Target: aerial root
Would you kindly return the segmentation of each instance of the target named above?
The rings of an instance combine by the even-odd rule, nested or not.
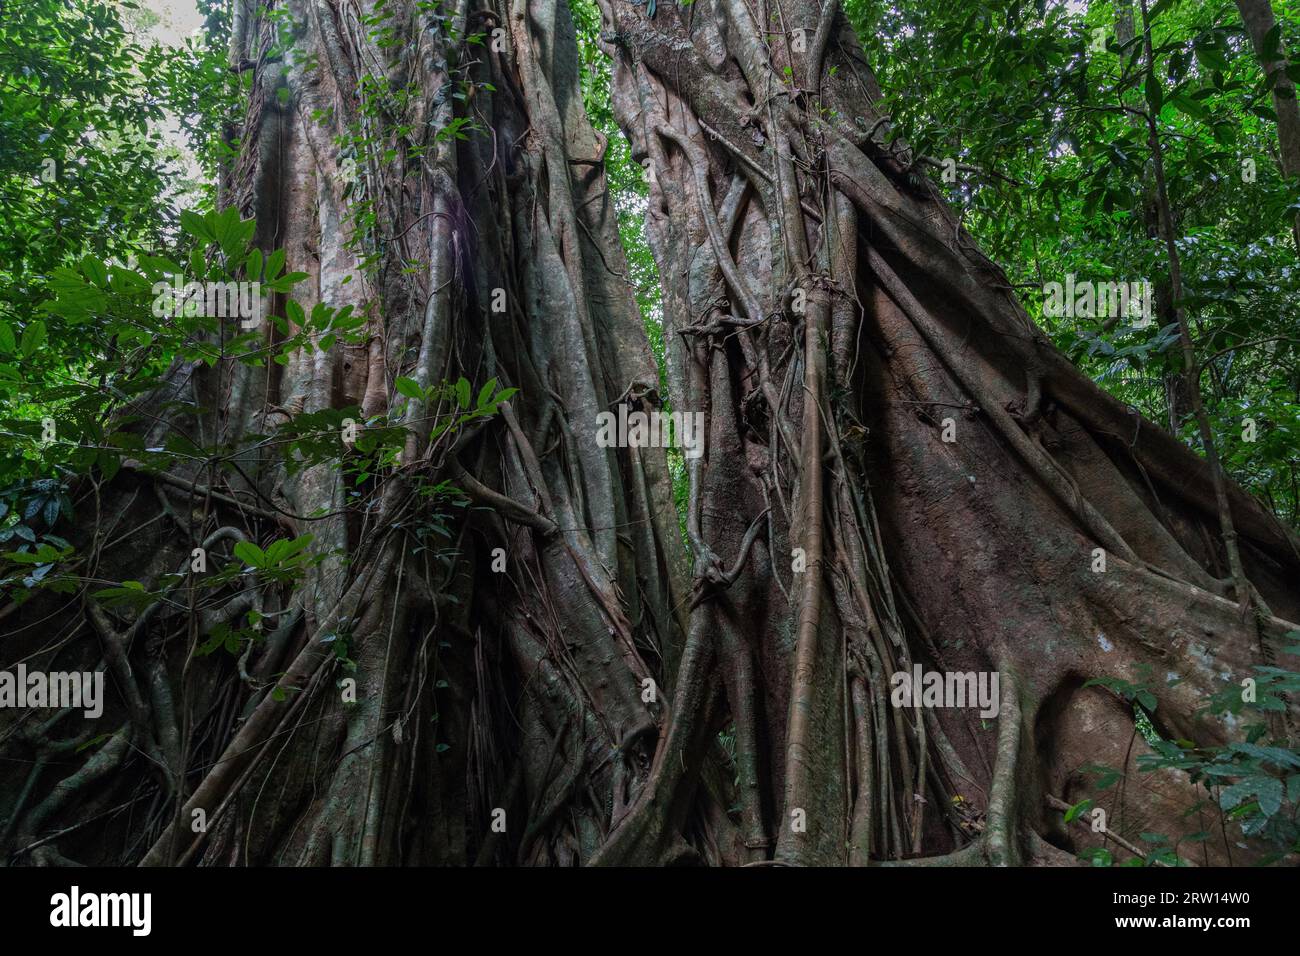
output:
[[[999,714],[999,723],[992,785],[984,830],[976,840],[947,854],[937,856],[885,861],[877,864],[881,866],[1016,866],[1021,864],[1023,856],[1019,830],[1019,789],[1017,780],[1022,724],[1024,716],[1021,704],[1019,682],[1013,673],[1003,667],[1001,672],[1003,689]],[[1026,837],[1032,843],[1036,833]]]
[[[985,831],[986,853],[990,866],[1014,866],[1020,862],[1020,849],[1016,841],[1015,823],[1017,816],[1018,793],[1016,773],[1019,759],[1022,713],[1018,680],[1012,672],[1002,668],[1003,685],[994,771]]]

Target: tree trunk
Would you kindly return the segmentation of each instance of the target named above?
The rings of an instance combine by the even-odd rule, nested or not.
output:
[[[1279,40],[1275,49],[1270,50],[1267,40],[1271,31],[1277,26],[1270,0],[1237,0],[1237,6],[1265,77],[1277,77],[1272,89],[1272,101],[1277,120],[1279,151],[1279,164],[1283,175],[1289,178],[1300,178],[1300,102],[1297,98],[1296,86],[1287,73],[1290,66],[1284,44]],[[1293,233],[1298,253],[1300,251],[1300,213],[1297,213]]]
[[[367,315],[368,343],[293,354],[285,365],[179,365],[149,411],[148,446],[174,427],[238,451],[236,472],[202,466],[160,477],[125,468],[103,491],[98,577],[170,588],[166,607],[117,620],[92,597],[22,605],[11,640],[48,667],[105,659],[116,684],[110,740],[66,757],[84,738],[67,715],[6,735],[35,768],[6,792],[8,853],[18,861],[240,864],[864,864],[870,861],[1051,863],[1109,835],[1066,832],[1057,805],[1090,796],[1085,766],[1123,769],[1127,787],[1101,796],[1118,842],[1155,828],[1174,838],[1201,826],[1183,815],[1201,796],[1182,774],[1135,772],[1144,744],[1131,705],[1087,678],[1153,676],[1153,726],[1165,739],[1228,740],[1232,728],[1197,709],[1228,673],[1236,683],[1299,618],[1297,537],[1234,485],[1226,490],[1257,612],[1243,621],[1223,570],[1213,481],[1203,460],[1102,392],[1055,351],[900,147],[888,148],[874,79],[836,3],[702,0],[684,7],[600,0],[618,121],[651,175],[647,229],[661,273],[673,410],[705,415],[705,452],[689,462],[688,542],[681,542],[662,450],[599,447],[595,416],[620,405],[654,410],[656,370],[628,284],[602,165],[605,146],[583,115],[570,13],[554,0],[385,5],[381,20],[359,22],[354,4],[291,0],[237,21],[238,59],[258,63],[240,152],[221,194],[309,277],[314,299]],[[326,462],[295,469],[262,454],[261,434],[355,405],[369,430],[394,417],[412,430],[397,464],[358,481]],[[225,556],[235,542],[307,534],[322,560],[301,583],[200,595],[194,581],[157,583],[201,545]],[[998,713],[892,706],[891,675],[913,669],[998,674]],[[461,377],[520,388],[494,419],[428,437],[450,398],[399,399],[398,376],[428,387]],[[256,605],[272,624],[241,661],[194,655],[213,627]],[[1208,863],[1229,858],[1227,835],[1203,845]],[[269,59],[277,31],[292,34],[287,60]],[[452,507],[442,481],[462,489],[474,507]]]
[[[1003,274],[982,256],[902,149],[888,147],[874,80],[836,4],[715,2],[656,9],[601,0],[615,73],[615,111],[634,148],[654,169],[648,224],[665,286],[665,322],[675,397],[710,414],[709,450],[692,477],[695,572],[731,564],[753,520],[771,522],[734,584],[694,610],[668,736],[647,790],[597,859],[612,862],[660,860],[683,830],[670,816],[688,782],[693,731],[704,712],[680,701],[689,687],[722,684],[734,724],[746,859],[828,864],[956,852],[943,860],[1046,861],[1081,844],[1045,806],[1090,795],[1081,768],[1102,763],[1125,771],[1130,786],[1100,799],[1124,837],[1156,819],[1172,838],[1198,826],[1178,816],[1198,798],[1184,778],[1134,772],[1146,742],[1135,733],[1133,708],[1085,680],[1097,676],[1159,675],[1154,721],[1165,739],[1221,740],[1229,729],[1194,712],[1217,679],[1195,662],[1202,649],[1237,679],[1263,660],[1299,610],[1282,581],[1297,568],[1296,538],[1236,487],[1228,491],[1247,570],[1271,609],[1243,621],[1229,595],[1210,470],[1165,432],[1136,418],[1062,359],[1017,303]],[[944,672],[999,671],[1003,695],[997,730],[967,712],[890,709],[885,679],[918,663]],[[791,573],[790,552],[802,548],[808,570]],[[1229,855],[1222,841],[1204,850],[1210,861]]]
[[[411,424],[401,463],[380,481],[352,482],[331,462],[294,471],[245,449],[224,503],[204,500],[215,479],[206,469],[161,480],[123,470],[104,510],[131,527],[144,513],[140,501],[170,498],[182,514],[167,534],[134,536],[104,558],[106,575],[154,581],[202,543],[220,555],[238,540],[314,534],[313,551],[330,556],[299,587],[259,590],[258,609],[283,625],[235,668],[193,654],[204,634],[248,607],[228,594],[197,623],[163,613],[145,627],[110,619],[91,597],[85,603],[102,641],[131,656],[117,675],[141,708],[90,762],[121,773],[88,781],[37,770],[10,849],[37,862],[52,860],[52,845],[32,845],[95,802],[142,801],[128,819],[87,828],[59,844],[71,856],[163,863],[565,863],[589,858],[653,754],[659,703],[643,699],[650,676],[673,671],[685,624],[686,573],[664,456],[596,447],[590,425],[617,400],[648,407],[656,400],[657,371],[629,285],[601,160],[606,146],[584,116],[569,9],[552,2],[443,6],[390,2],[383,11],[317,0],[293,0],[238,17],[232,60],[257,63],[238,161],[220,190],[225,201],[257,220],[260,245],[288,251],[288,269],[309,274],[303,307],[350,305],[369,319],[367,343],[293,354],[286,365],[179,366],[171,375],[175,394],[213,412],[151,430],[150,444],[171,425],[232,446],[323,410],[357,406],[366,425]],[[447,431],[431,440],[431,423],[448,417],[448,398],[404,399],[394,389],[399,375],[426,387],[465,376],[477,389],[491,378],[523,389],[488,426]],[[428,492],[448,480],[475,503],[463,512]],[[342,639],[357,670],[340,670],[332,644]],[[290,45],[284,64],[269,55],[278,35]],[[504,810],[505,839],[492,829],[496,809]],[[455,136],[456,121],[472,120],[478,131]],[[442,521],[451,529],[449,543],[428,530]],[[19,617],[29,628],[40,612],[30,604]],[[455,561],[437,560],[437,544],[455,551]],[[130,755],[162,753],[161,767]],[[337,683],[352,676],[356,703]],[[189,582],[170,596],[184,608]]]

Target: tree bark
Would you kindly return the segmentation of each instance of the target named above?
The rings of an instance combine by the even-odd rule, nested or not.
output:
[[[1286,626],[1279,617],[1241,621],[1216,568],[1222,559],[1212,471],[1161,430],[1139,420],[1064,362],[1010,294],[1007,279],[977,249],[927,183],[918,186],[908,149],[887,147],[872,76],[836,4],[723,1],[645,10],[606,0],[601,5],[615,71],[615,111],[634,150],[655,169],[647,224],[664,281],[671,378],[690,408],[708,409],[712,422],[705,464],[691,475],[705,533],[696,547],[696,575],[719,553],[725,566],[743,531],[773,501],[774,547],[752,551],[748,575],[694,613],[713,616],[714,652],[684,655],[678,688],[720,679],[741,741],[759,749],[746,763],[767,768],[767,786],[747,803],[761,822],[745,837],[788,864],[826,864],[954,852],[962,862],[1016,863],[1051,856],[1035,833],[1067,849],[1079,847],[1043,810],[1045,799],[1087,795],[1081,768],[1093,762],[1119,766],[1144,790],[1126,797],[1176,834],[1178,812],[1199,798],[1185,780],[1139,779],[1132,709],[1083,681],[1102,674],[1177,673],[1187,679],[1159,690],[1158,722],[1167,735],[1182,726],[1197,740],[1222,739],[1228,728],[1195,716],[1193,700],[1214,682],[1188,661],[1201,647],[1196,628],[1232,673],[1258,662]],[[661,860],[674,833],[663,812],[690,775],[681,772],[695,714],[677,705],[660,762],[641,799],[598,856],[599,863]],[[998,729],[949,712],[902,711],[888,706],[887,677],[915,663],[945,671],[999,671],[1005,691]],[[1297,610],[1281,581],[1296,560],[1295,538],[1236,488],[1227,488],[1232,516],[1244,529],[1243,562],[1278,616],[1293,621]],[[761,710],[739,701],[750,668],[763,675]],[[745,621],[745,653],[737,660],[728,628]],[[807,570],[788,572],[790,550],[803,549]],[[1100,547],[1108,570],[1094,574],[1089,559]],[[975,808],[975,824],[952,807]]]
[[[1198,708],[1227,672],[1236,683],[1299,618],[1297,538],[1235,485],[1222,486],[1258,610],[1243,622],[1220,576],[1216,485],[1205,461],[1098,389],[1053,349],[899,144],[888,147],[874,78],[837,3],[702,0],[685,7],[600,0],[617,117],[638,161],[651,161],[647,232],[660,269],[673,410],[706,416],[704,456],[691,461],[686,541],[682,543],[662,449],[598,447],[595,416],[616,407],[655,408],[656,370],[628,284],[602,165],[604,145],[583,116],[570,14],[554,0],[461,1],[449,8],[394,0],[374,22],[331,0],[291,0],[249,13],[239,43],[257,67],[239,157],[221,191],[309,279],[312,299],[367,315],[369,340],[267,364],[177,365],[144,420],[150,446],[175,427],[224,447],[239,469],[183,468],[164,479],[127,468],[97,493],[104,529],[91,547],[101,580],[137,576],[171,590],[168,606],[136,616],[106,610],[84,592],[69,605],[31,601],[11,615],[11,646],[48,666],[107,660],[118,687],[105,717],[109,740],[67,757],[90,733],[68,716],[4,729],[35,769],[6,791],[8,855],[21,863],[272,864],[650,864],[1039,863],[1087,843],[1062,829],[1056,805],[1090,796],[1084,766],[1109,763],[1127,774],[1117,838],[1156,828],[1174,838],[1198,827],[1182,816],[1202,795],[1179,774],[1139,775],[1134,708],[1086,678],[1153,674],[1160,734],[1213,744],[1235,731]],[[277,426],[356,406],[366,428],[405,423],[411,430],[399,462],[359,482],[327,462],[294,469],[263,450]],[[311,531],[321,561],[301,583],[219,591],[160,581],[205,540],[217,550]],[[998,674],[997,713],[892,706],[891,675],[913,669]],[[521,389],[488,423],[430,436],[448,398],[398,400],[398,376],[429,386],[463,377]],[[276,627],[239,662],[194,654],[212,627],[256,602]],[[457,509],[431,489],[458,486],[474,505]],[[451,536],[443,557],[425,543],[437,524]],[[1227,836],[1204,844],[1208,863],[1228,857]],[[444,133],[457,118],[476,122],[466,140]],[[285,72],[267,56],[290,32]],[[355,678],[355,703],[337,684]]]

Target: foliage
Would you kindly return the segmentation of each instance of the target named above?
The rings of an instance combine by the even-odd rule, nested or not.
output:
[[[986,253],[1005,268],[1028,310],[1064,350],[1106,389],[1199,447],[1185,403],[1171,410],[1183,364],[1167,302],[1150,327],[1099,318],[1054,318],[1044,314],[1042,286],[1071,274],[1094,281],[1147,279],[1167,295],[1170,264],[1156,227],[1151,156],[1144,115],[1154,113],[1163,152],[1183,271],[1184,307],[1191,323],[1207,406],[1227,469],[1290,524],[1298,518],[1296,434],[1300,433],[1299,268],[1290,229],[1300,202],[1300,186],[1281,175],[1270,80],[1263,75],[1234,3],[1167,0],[1150,4],[1156,79],[1144,76],[1140,0],[1081,4],[1003,0],[956,4],[925,0],[900,5],[879,0],[849,0],[846,7],[887,94],[883,106],[894,122],[889,134],[918,155],[962,164],[959,173],[943,187]],[[1292,1],[1273,3],[1280,27],[1275,39],[1291,52],[1300,48],[1300,18]]]
[[[1189,739],[1164,739],[1148,717],[1157,710],[1157,689],[1147,672],[1134,682],[1112,677],[1091,678],[1084,686],[1103,686],[1133,706],[1137,719],[1135,733],[1141,732],[1152,752],[1139,755],[1136,762],[1139,772],[1179,771],[1204,790],[1204,797],[1186,811],[1209,816],[1214,823],[1172,845],[1164,834],[1142,833],[1140,839],[1153,846],[1147,856],[1127,858],[1121,865],[1186,865],[1190,850],[1180,850],[1183,842],[1195,844],[1212,837],[1212,828],[1232,828],[1243,838],[1256,838],[1272,845],[1274,862],[1300,849],[1300,751],[1279,733],[1281,716],[1287,713],[1287,695],[1300,692],[1300,671],[1269,665],[1254,666],[1255,675],[1237,684],[1229,682],[1206,702],[1200,715],[1212,715],[1241,730],[1245,740],[1202,746]],[[1092,766],[1081,770],[1094,778],[1091,788],[1096,796],[1084,799],[1063,812],[1064,824],[1081,819],[1124,774],[1116,768]],[[1096,866],[1114,866],[1116,857],[1105,847],[1087,847],[1079,857]],[[1287,634],[1293,644],[1285,649],[1287,657],[1300,657],[1300,630]]]

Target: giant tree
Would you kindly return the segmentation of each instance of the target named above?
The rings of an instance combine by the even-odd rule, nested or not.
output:
[[[277,248],[300,289],[269,296],[270,321],[245,334],[233,319],[205,332],[203,357],[177,360],[157,388],[118,411],[141,455],[82,482],[79,501],[99,516],[65,587],[7,612],[12,644],[50,669],[101,664],[113,675],[112,733],[93,739],[66,713],[8,731],[35,761],[11,793],[8,851],[33,862],[110,858],[149,863],[812,864],[1062,862],[1079,845],[1057,809],[1090,795],[1085,767],[1122,773],[1110,825],[1119,846],[1139,830],[1179,837],[1204,826],[1206,788],[1178,769],[1138,775],[1137,757],[1183,740],[1188,754],[1236,738],[1235,719],[1201,711],[1204,699],[1270,663],[1297,618],[1297,538],[1210,463],[1100,390],[1053,348],[920,171],[928,164],[890,136],[872,72],[836,2],[600,3],[615,115],[650,183],[646,227],[662,278],[666,397],[629,288],[602,166],[608,144],[583,115],[572,23],[563,3],[237,2],[230,68],[251,75],[247,111],[219,197],[230,213],[189,225],[219,253],[251,243],[236,263],[255,278]],[[666,402],[707,422],[703,454],[690,459],[683,535],[661,449],[600,447],[596,416],[619,406],[654,412]],[[999,713],[894,707],[890,676],[913,669],[998,673]],[[1232,856],[1227,830],[1196,852],[1211,862]],[[1269,732],[1285,741],[1291,725],[1283,709]]]

